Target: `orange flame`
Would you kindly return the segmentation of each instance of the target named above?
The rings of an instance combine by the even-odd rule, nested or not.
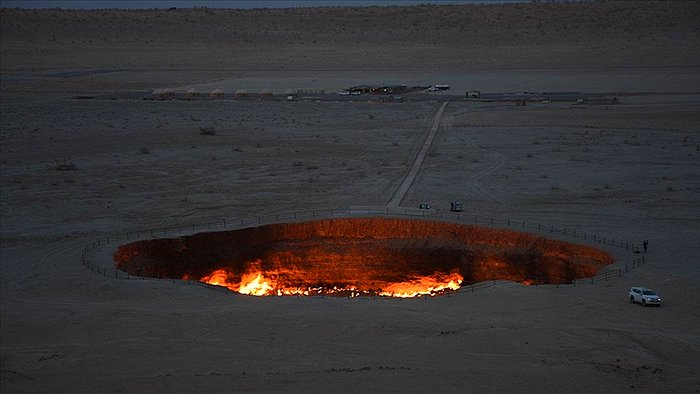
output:
[[[389,285],[380,292],[379,295],[406,298],[415,297],[423,295],[428,295],[433,296],[437,294],[452,290],[453,291],[458,290],[464,278],[458,273],[453,273],[445,277],[437,273],[432,276],[421,277],[411,281],[395,283]]]
[[[352,285],[341,287],[336,286],[330,287],[319,286],[302,288],[285,286],[272,278],[277,276],[275,272],[264,272],[255,268],[242,275],[240,281],[236,281],[233,274],[226,269],[222,268],[214,271],[210,274],[201,278],[200,281],[208,284],[226,287],[231,290],[243,294],[256,296],[327,295],[346,295],[350,297],[369,296],[376,295],[390,297],[408,298],[426,295],[432,296],[459,289],[464,278],[457,272],[448,275],[437,273],[431,276],[419,277],[409,281],[387,284],[384,288],[377,290],[363,289],[358,286]]]

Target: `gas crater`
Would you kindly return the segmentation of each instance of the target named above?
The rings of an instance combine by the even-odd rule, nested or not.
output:
[[[345,218],[292,223],[274,224],[228,231],[201,233],[189,236],[138,241],[120,246],[114,254],[114,262],[119,269],[138,276],[193,280],[226,287],[238,293],[260,296],[311,295],[412,297],[424,295],[437,295],[458,290],[461,286],[489,280],[510,280],[528,285],[569,283],[575,279],[594,276],[601,268],[613,262],[612,256],[604,251],[590,246],[549,239],[538,235],[510,230],[433,221],[386,218]]]

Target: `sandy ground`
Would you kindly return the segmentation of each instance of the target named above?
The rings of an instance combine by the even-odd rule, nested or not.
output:
[[[700,77],[698,57],[698,6],[691,2],[608,2],[592,4],[349,9],[241,11],[194,10],[122,12],[2,11],[0,154],[1,263],[0,386],[3,392],[93,392],[316,391],[581,392],[698,392],[700,364],[700,312],[695,298],[700,282]],[[80,265],[80,248],[99,237],[141,229],[296,211],[386,205],[408,172],[424,142],[441,103],[76,100],[71,95],[171,88],[274,89],[337,89],[358,83],[391,82],[430,84],[444,81],[457,89],[479,88],[485,91],[586,91],[667,94],[619,95],[620,104],[533,103],[521,108],[508,103],[450,101],[421,169],[401,205],[409,208],[425,202],[444,212],[451,200],[462,200],[466,213],[546,224],[650,244],[645,265],[611,281],[583,285],[529,287],[511,283],[447,297],[419,299],[255,298],[169,281],[129,281],[100,276]],[[627,303],[628,286],[650,286],[663,296],[662,308],[645,308]],[[635,257],[627,251],[608,247],[621,267]],[[55,73],[105,69],[118,72],[61,76]],[[405,21],[398,27],[377,23],[387,16]],[[56,162],[73,162],[75,171],[57,171]],[[200,135],[199,127],[214,127],[216,135]],[[106,248],[98,255],[105,266],[110,265]],[[441,17],[444,23],[423,23]]]

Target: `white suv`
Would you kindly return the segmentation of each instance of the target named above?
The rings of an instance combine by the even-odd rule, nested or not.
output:
[[[641,287],[631,287],[629,293],[629,299],[631,303],[640,303],[644,306],[654,305],[661,306],[661,298],[653,291],[647,288]]]

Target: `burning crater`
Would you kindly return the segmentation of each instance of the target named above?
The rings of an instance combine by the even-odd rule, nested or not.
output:
[[[599,249],[515,231],[432,221],[380,218],[346,218],[294,223],[276,224],[230,231],[204,233],[178,238],[139,241],[121,246],[114,254],[116,267],[133,275],[195,280],[226,287],[241,294],[259,295],[316,295],[413,297],[423,295],[435,295],[459,289],[463,285],[489,280],[502,279],[529,284],[569,283],[574,279],[594,276],[600,268],[614,261],[609,254]]]

